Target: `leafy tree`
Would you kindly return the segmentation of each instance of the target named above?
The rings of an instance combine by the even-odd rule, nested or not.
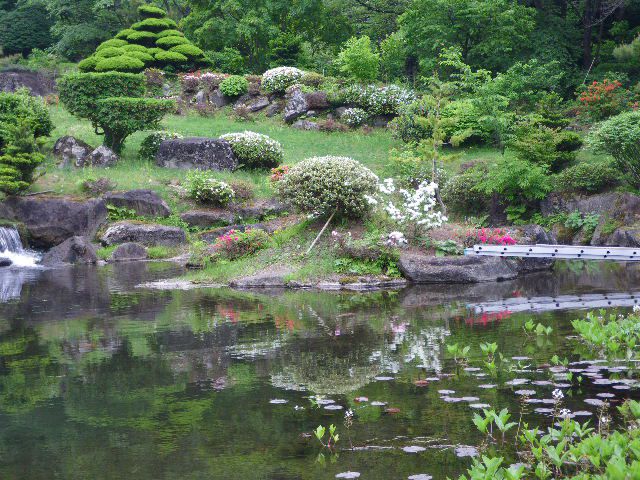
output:
[[[460,49],[463,60],[471,66],[493,69],[503,69],[509,66],[514,58],[524,49],[535,26],[535,10],[510,0],[415,0],[399,20],[400,29],[407,38],[411,38],[410,46],[412,53],[416,55],[426,68],[436,58],[439,51],[446,47],[455,46]]]
[[[377,78],[379,70],[379,56],[373,49],[371,45],[371,40],[367,35],[360,37],[353,37],[348,40],[338,55],[337,62],[342,73],[352,78],[362,81],[371,81]]]
[[[19,53],[25,55],[29,54],[34,48],[44,49],[49,47],[53,40],[50,34],[50,29],[52,24],[47,10],[44,4],[39,2],[34,2],[21,5],[14,10],[4,13],[0,13],[0,47],[4,54],[12,54]]]

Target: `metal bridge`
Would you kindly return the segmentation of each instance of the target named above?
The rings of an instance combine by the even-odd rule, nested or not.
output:
[[[489,256],[498,257],[543,258],[566,259],[595,260],[634,261],[640,261],[640,248],[616,247],[579,246],[565,245],[549,245],[545,244],[529,245],[495,245],[481,244],[465,249],[465,255]]]

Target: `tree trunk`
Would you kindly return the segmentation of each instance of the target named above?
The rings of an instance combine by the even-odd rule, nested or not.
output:
[[[586,70],[590,68],[592,61],[592,54],[591,50],[592,38],[592,24],[594,9],[593,0],[585,0],[584,12],[582,21],[583,25],[583,36],[582,40],[583,60],[583,68]]]

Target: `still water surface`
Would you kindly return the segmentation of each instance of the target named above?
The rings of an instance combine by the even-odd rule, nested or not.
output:
[[[627,294],[640,290],[640,271],[637,267],[576,263],[559,265],[555,274],[534,275],[515,282],[469,286],[428,286],[368,294],[300,291],[250,292],[207,289],[184,291],[135,288],[141,283],[179,275],[178,267],[161,263],[141,263],[92,268],[6,271],[0,274],[0,479],[271,479],[331,479],[344,472],[359,472],[361,479],[453,478],[463,472],[481,439],[470,421],[475,407],[484,404],[519,412],[518,389],[535,390],[525,416],[530,423],[548,423],[548,400],[553,389],[564,384],[563,375],[541,367],[555,354],[580,361],[580,347],[571,336],[571,320],[585,314],[576,306],[608,304],[625,312],[635,300]],[[598,410],[598,394],[613,393],[612,405],[628,397],[640,397],[624,368],[586,364],[579,368],[586,377],[582,385],[565,386],[566,407],[587,417]],[[444,344],[470,345],[478,361],[481,342],[496,342],[506,358],[516,357],[520,371],[507,378],[491,378],[476,369],[457,369]],[[319,425],[335,424],[341,436],[336,454],[325,453],[324,462],[317,460],[322,448],[309,433]],[[554,328],[550,336],[526,337],[522,326],[530,318]],[[348,430],[343,422],[346,409],[354,410],[354,423]],[[315,409],[308,397],[321,394],[324,404]],[[621,379],[607,385],[606,378]]]

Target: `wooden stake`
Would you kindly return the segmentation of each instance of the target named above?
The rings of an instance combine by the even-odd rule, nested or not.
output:
[[[315,245],[326,229],[333,218],[337,211],[337,208],[330,216],[325,224],[319,233],[310,246],[306,253],[308,255]]]

